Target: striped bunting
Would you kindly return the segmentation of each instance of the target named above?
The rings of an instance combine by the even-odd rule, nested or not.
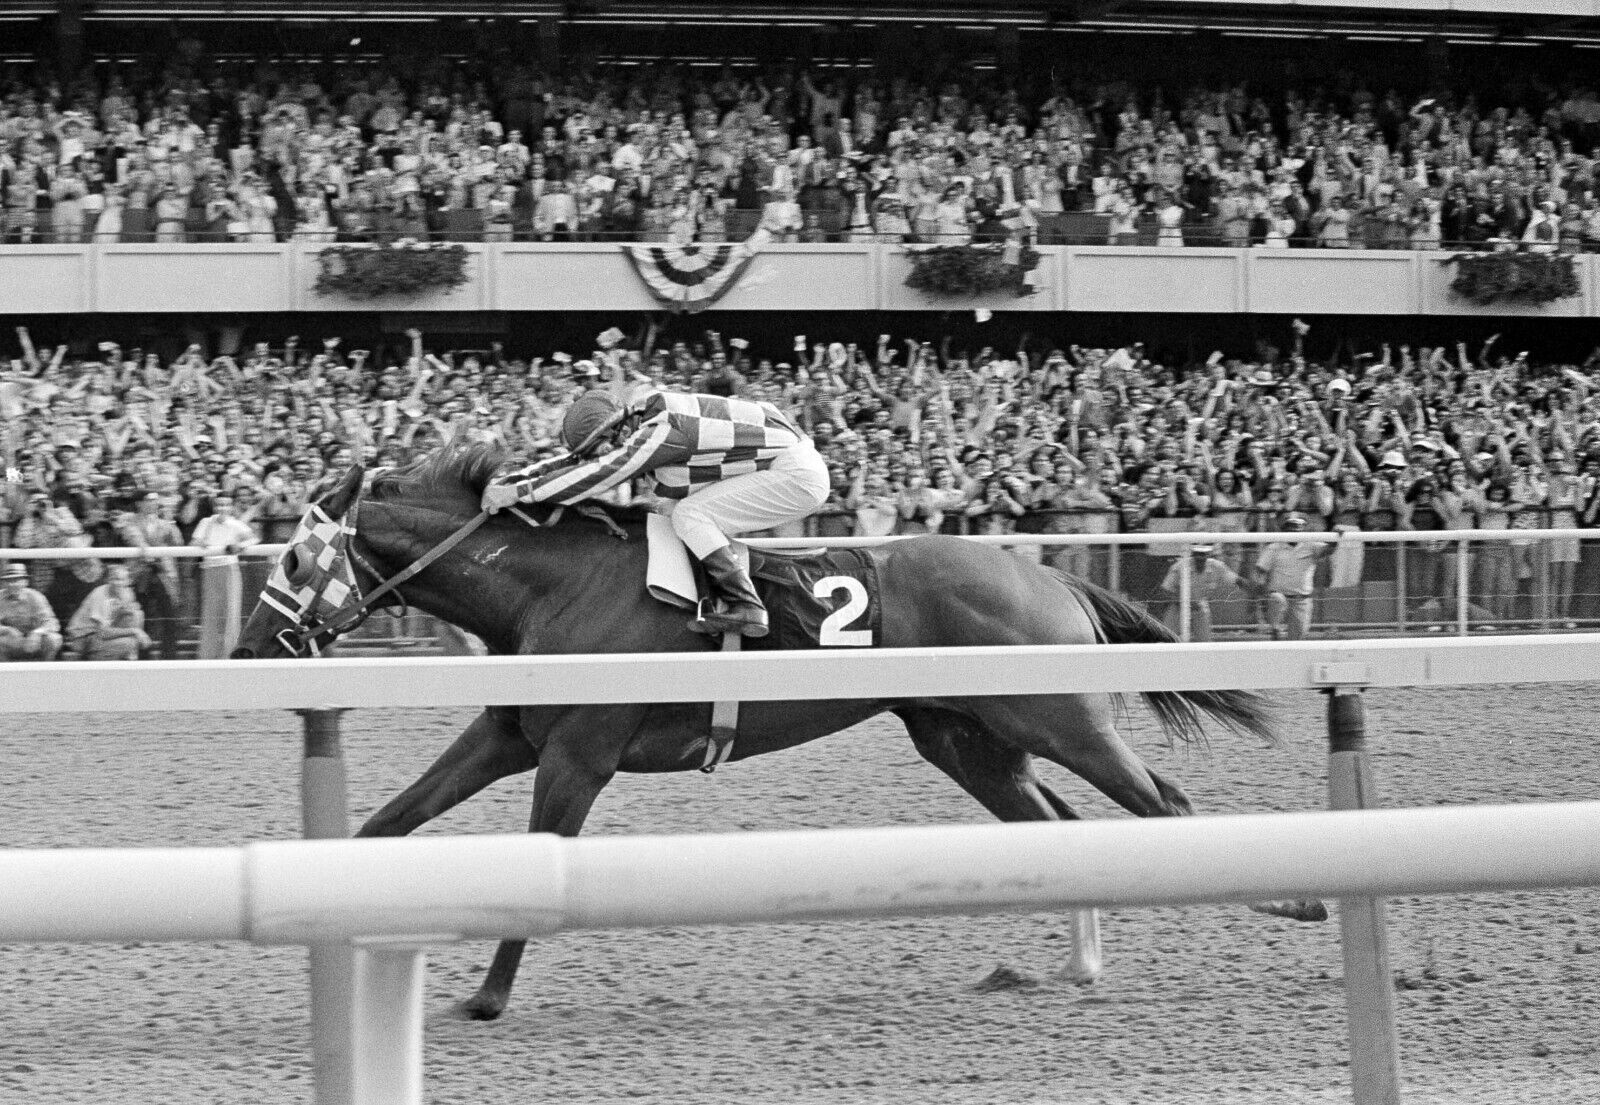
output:
[[[656,298],[676,311],[693,313],[706,309],[723,296],[740,277],[756,253],[757,238],[745,242],[710,245],[626,245],[622,247],[639,275]]]

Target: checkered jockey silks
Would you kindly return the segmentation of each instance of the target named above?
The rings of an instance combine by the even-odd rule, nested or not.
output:
[[[262,600],[297,624],[327,619],[345,606],[356,592],[356,581],[348,554],[348,545],[355,528],[345,520],[333,520],[319,506],[313,505],[306,512],[292,536],[288,547],[277,563],[263,590]]]

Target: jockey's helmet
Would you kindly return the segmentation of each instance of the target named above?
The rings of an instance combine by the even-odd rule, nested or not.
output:
[[[594,389],[585,392],[574,401],[564,416],[561,433],[562,443],[574,454],[581,456],[593,450],[622,419],[625,412],[620,401],[607,390]]]

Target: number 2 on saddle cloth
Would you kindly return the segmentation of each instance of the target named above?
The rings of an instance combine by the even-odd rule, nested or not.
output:
[[[752,548],[750,570],[768,610],[771,629],[768,637],[744,640],[742,647],[756,651],[824,648],[876,647],[881,641],[881,602],[877,564],[869,550],[846,549],[811,555],[774,555]]]

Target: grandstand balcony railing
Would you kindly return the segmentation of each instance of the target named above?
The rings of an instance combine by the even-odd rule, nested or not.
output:
[[[768,244],[716,306],[728,310],[911,310],[979,308],[1012,311],[1402,315],[1484,314],[1571,317],[1600,317],[1600,254],[1574,254],[1581,293],[1546,305],[1500,304],[1483,307],[1450,292],[1454,271],[1446,251],[1291,249],[1117,245],[1042,246],[1032,295],[995,294],[969,298],[934,297],[905,286],[911,263],[902,244],[842,242],[811,244]],[[377,311],[636,311],[659,307],[617,242],[468,242],[467,283],[452,290],[412,296],[359,299],[316,293],[321,241],[221,243],[12,244],[0,246],[0,310],[8,314]]]

